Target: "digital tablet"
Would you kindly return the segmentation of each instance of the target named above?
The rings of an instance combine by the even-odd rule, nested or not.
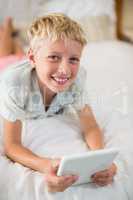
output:
[[[109,149],[105,149],[92,151],[84,152],[84,153],[67,156],[63,156],[61,160],[60,165],[57,172],[57,176],[68,175],[78,175],[79,177],[79,178],[73,185],[81,184],[91,182],[91,176],[95,173],[106,169],[111,165],[118,153],[118,149],[111,148]]]

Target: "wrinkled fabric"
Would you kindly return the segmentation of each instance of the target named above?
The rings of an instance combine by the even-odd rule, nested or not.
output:
[[[115,147],[119,148],[121,156],[116,159],[116,163],[120,160],[121,169],[115,177],[115,181],[110,185],[103,187],[99,187],[95,185],[91,184],[86,184],[70,187],[63,192],[52,193],[48,192],[44,177],[44,175],[38,172],[29,169],[17,163],[13,163],[9,160],[3,156],[1,156],[0,161],[0,188],[1,200],[19,200],[30,200],[28,199],[37,200],[63,200],[61,199],[70,200],[89,200],[87,199],[96,200],[119,200],[132,200],[133,196],[131,185],[132,185],[133,178],[132,167],[133,169],[132,152],[132,147],[130,137],[131,133],[133,129],[130,126],[128,119],[124,119],[119,116],[115,117],[111,116],[104,130],[106,148]],[[42,156],[53,157],[60,157],[66,155],[75,154],[81,152],[89,151],[89,150],[81,135],[80,127],[77,121],[72,121],[74,120],[67,116],[58,115],[53,117],[35,120],[29,120],[25,122],[25,129],[23,130],[22,139],[23,145],[27,147],[37,154]],[[120,137],[122,132],[122,138]],[[128,149],[127,146],[127,141],[128,143]]]

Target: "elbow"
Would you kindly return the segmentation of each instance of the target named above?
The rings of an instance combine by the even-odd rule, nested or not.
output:
[[[11,145],[7,144],[5,145],[4,146],[4,153],[8,158],[12,159],[14,156],[14,144],[9,144]]]
[[[4,148],[4,154],[8,157],[10,157],[11,151],[11,146],[9,145],[5,145]]]

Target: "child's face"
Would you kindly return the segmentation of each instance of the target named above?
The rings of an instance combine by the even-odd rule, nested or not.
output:
[[[38,78],[42,88],[53,92],[53,93],[57,93],[65,90],[70,87],[73,82],[76,78],[79,67],[81,54],[83,48],[81,44],[76,41],[68,39],[64,40],[66,41],[60,40],[53,42],[47,39],[48,40],[45,39],[39,47],[36,52],[29,56],[30,60],[34,63],[36,70]]]

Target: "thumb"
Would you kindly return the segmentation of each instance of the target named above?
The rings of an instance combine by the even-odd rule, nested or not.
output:
[[[54,160],[53,158],[52,162],[51,171],[52,174],[56,174],[60,164],[60,160]]]

